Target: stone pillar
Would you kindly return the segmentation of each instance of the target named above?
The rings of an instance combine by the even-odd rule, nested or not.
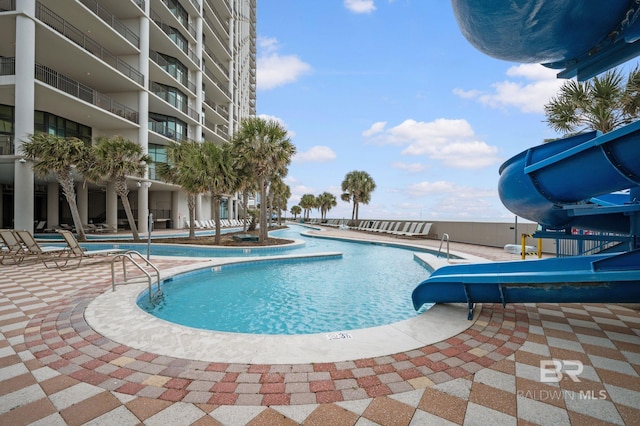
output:
[[[115,191],[115,187],[112,183],[108,183],[106,190],[106,223],[110,228],[117,229],[118,225],[118,197]]]
[[[21,144],[28,139],[29,135],[34,133],[35,88],[34,84],[35,74],[35,24],[34,19],[36,0],[24,0],[17,3],[18,14],[16,15],[15,76],[15,137],[14,141],[16,157],[14,168],[14,219],[13,228],[18,229],[24,229],[34,232],[34,218],[35,178],[30,164],[21,157]]]
[[[81,225],[85,225],[89,223],[88,216],[88,189],[85,185],[81,185],[76,187],[77,199],[77,204],[81,222]]]

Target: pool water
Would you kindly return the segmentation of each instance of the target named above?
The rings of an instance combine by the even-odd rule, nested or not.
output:
[[[350,242],[327,239],[303,237],[299,234],[301,227],[294,226],[290,229],[271,233],[276,237],[301,239],[305,240],[305,247],[291,252],[342,252],[343,256],[319,260],[303,259],[272,260],[210,268],[178,276],[163,285],[163,297],[152,307],[145,292],[141,295],[138,302],[143,309],[165,320],[192,327],[229,332],[260,334],[303,334],[342,331],[379,326],[407,319],[422,313],[414,310],[410,295],[414,287],[427,278],[430,272],[419,262],[415,260],[412,250],[378,244]]]

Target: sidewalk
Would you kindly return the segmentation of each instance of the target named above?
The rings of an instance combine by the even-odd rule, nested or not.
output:
[[[32,424],[171,425],[274,425],[315,424],[319,425],[528,424],[640,424],[640,312],[617,305],[574,304],[502,305],[484,304],[472,327],[444,341],[413,350],[380,357],[325,364],[278,364],[268,365],[204,362],[143,352],[135,347],[135,342],[114,342],[94,331],[84,320],[84,309],[98,294],[111,289],[109,264],[89,264],[73,271],[48,270],[41,266],[0,266],[0,425]],[[407,242],[437,249],[441,242],[428,240],[406,240],[361,232],[327,229],[324,235]],[[520,259],[499,249],[451,243],[451,250],[494,260]],[[206,264],[206,260],[179,260],[155,259],[161,270],[195,264]],[[556,371],[552,359],[566,362]]]

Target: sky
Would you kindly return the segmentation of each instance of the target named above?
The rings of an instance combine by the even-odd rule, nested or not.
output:
[[[360,205],[358,218],[420,220],[513,222],[516,217],[501,204],[497,189],[500,165],[509,158],[550,138],[560,137],[545,124],[544,106],[558,91],[564,80],[556,79],[556,72],[537,64],[512,63],[492,58],[476,50],[459,31],[449,0],[259,0],[257,4],[257,114],[262,117],[276,120],[284,125],[296,149],[285,181],[292,191],[287,210],[297,204],[303,194],[318,195],[326,191],[335,195],[338,204],[328,212],[328,218],[350,218],[352,205],[340,200],[341,184],[349,171],[366,171],[377,183],[368,205]],[[320,217],[315,209],[310,217]]]

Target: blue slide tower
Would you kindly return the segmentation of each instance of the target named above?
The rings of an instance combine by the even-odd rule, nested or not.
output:
[[[412,296],[414,307],[418,309],[425,303],[468,303],[470,320],[474,303],[582,302],[589,303],[640,302],[640,120],[606,134],[591,132],[555,141],[528,149],[505,162],[500,168],[499,193],[504,206],[517,215],[538,223],[549,229],[570,231],[571,227],[630,235],[628,245],[622,253],[539,260],[466,265],[453,265],[440,268],[414,289]],[[543,0],[512,2],[490,2],[482,0],[451,0],[462,33],[479,50],[493,57],[513,61],[539,63],[558,70],[561,78],[574,77],[583,80],[640,55],[640,4],[633,0],[584,0],[577,5],[574,0]]]

